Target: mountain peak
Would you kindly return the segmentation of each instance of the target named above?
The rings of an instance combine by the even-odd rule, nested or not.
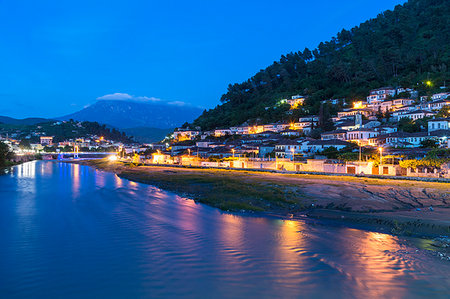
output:
[[[191,122],[202,113],[202,109],[188,105],[180,105],[180,103],[159,101],[154,100],[140,101],[134,98],[130,99],[120,99],[105,96],[100,98],[93,104],[77,112],[56,118],[62,120],[67,120],[72,119],[80,121],[95,121],[113,126],[122,129],[126,128],[145,127],[159,128],[161,129],[174,128],[186,122]],[[122,98],[125,95],[121,94]]]

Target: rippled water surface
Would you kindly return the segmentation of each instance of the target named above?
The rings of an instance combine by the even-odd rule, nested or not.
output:
[[[385,234],[308,222],[233,215],[179,197],[151,186],[134,183],[85,166],[53,162],[31,162],[13,168],[12,172],[0,177],[0,298],[116,298],[152,297],[239,298],[294,298],[303,297],[326,298],[417,298],[448,298],[450,294],[450,264],[407,244],[404,240]]]

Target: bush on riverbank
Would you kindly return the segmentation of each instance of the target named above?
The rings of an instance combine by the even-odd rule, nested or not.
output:
[[[11,164],[11,160],[14,158],[14,154],[10,149],[8,145],[2,142],[0,142],[0,167],[8,166]]]

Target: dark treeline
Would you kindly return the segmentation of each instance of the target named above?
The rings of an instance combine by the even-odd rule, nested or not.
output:
[[[8,163],[14,156],[13,152],[9,149],[8,145],[0,141],[0,167],[2,167],[8,165]]]
[[[213,109],[204,112],[194,123],[204,129],[233,125],[239,125],[246,121],[253,122],[257,120],[264,122],[284,120],[286,108],[270,109],[278,99],[298,93],[308,97],[307,101],[308,113],[319,113],[321,100],[333,98],[364,99],[369,90],[387,85],[392,86],[412,87],[424,93],[433,91],[422,84],[423,80],[431,80],[435,89],[449,79],[450,45],[450,0],[411,0],[403,5],[399,5],[392,11],[387,11],[351,30],[343,30],[329,41],[320,43],[316,49],[311,50],[307,49],[281,56],[280,60],[260,71],[247,81],[228,85],[228,92],[221,97],[222,104]]]

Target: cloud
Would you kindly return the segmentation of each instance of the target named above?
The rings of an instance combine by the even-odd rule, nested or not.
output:
[[[171,101],[173,102],[168,102],[168,104],[178,106],[183,106],[188,105],[184,102],[180,101]]]
[[[112,94],[108,94],[97,98],[97,100],[130,100],[134,97],[126,93],[114,93]]]
[[[110,94],[107,94],[97,98],[97,100],[109,100],[126,101],[130,101],[146,103],[155,102],[161,102],[159,103],[164,104],[182,107],[183,106],[187,106],[194,107],[190,104],[182,101],[168,101],[160,99],[161,98],[142,96],[137,96],[131,95],[127,93],[114,93]]]
[[[153,97],[141,96],[136,96],[125,93],[115,93],[111,94],[107,94],[97,98],[97,100],[110,100],[127,101],[148,102],[159,102],[162,100],[161,99]]]
[[[140,96],[138,97],[134,97],[133,100],[140,101],[147,101],[158,102],[162,101],[161,99],[153,97]]]

